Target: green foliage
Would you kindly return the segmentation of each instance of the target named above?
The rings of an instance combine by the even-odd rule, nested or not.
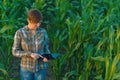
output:
[[[55,80],[105,80],[109,80],[120,79],[120,67],[119,69],[120,63],[120,26],[120,19],[120,4],[119,6],[120,0],[108,0],[110,1],[104,0],[23,0],[2,0],[4,1],[0,1],[0,12],[1,10],[0,19],[1,17],[0,24],[0,56],[1,60],[0,63],[5,66],[4,67],[0,67],[3,76],[0,76],[0,78],[4,78],[5,75],[7,80],[11,71],[10,69],[11,51],[13,41],[13,37],[16,30],[23,26],[27,24],[26,19],[27,21],[27,11],[32,8],[36,8],[38,9],[43,13],[44,19],[42,23],[42,27],[46,28],[48,32],[49,35],[51,52],[54,53],[59,53],[63,55],[56,60],[52,61],[52,70],[54,77]]]
[[[5,68],[3,64],[0,63],[0,78],[1,80],[6,79],[8,79],[8,73]]]

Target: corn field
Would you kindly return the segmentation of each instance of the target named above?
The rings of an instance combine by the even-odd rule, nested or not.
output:
[[[15,65],[13,67],[20,64],[16,63],[11,63],[11,62],[15,57],[12,56],[12,52],[11,51],[13,42],[13,38],[16,30],[22,27],[27,24],[27,11],[30,9],[34,8],[39,9],[42,13],[44,17],[41,27],[45,28],[48,32],[50,45],[50,49],[52,53],[59,53],[61,54],[59,58],[50,62],[51,63],[50,65],[51,73],[53,76],[52,80],[120,80],[120,0],[0,0],[0,80],[19,80],[19,76],[15,77],[11,76],[12,73],[17,72],[17,71],[12,68],[11,65]],[[50,80],[51,77],[48,77],[50,78],[46,80]],[[18,72],[19,74],[19,69]]]

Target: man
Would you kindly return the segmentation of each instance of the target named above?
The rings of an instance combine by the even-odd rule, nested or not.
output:
[[[15,56],[21,58],[20,71],[20,76],[21,80],[45,80],[46,70],[47,65],[46,62],[48,62],[48,59],[40,55],[45,54],[50,54],[50,52],[48,48],[48,37],[47,33],[45,29],[39,27],[41,24],[41,20],[42,22],[43,17],[40,11],[36,9],[31,9],[33,10],[29,10],[28,15],[28,20],[27,18],[28,23],[27,25],[20,29],[16,31],[14,38],[14,44],[13,42],[12,52],[13,56]],[[42,59],[39,59],[40,58]]]

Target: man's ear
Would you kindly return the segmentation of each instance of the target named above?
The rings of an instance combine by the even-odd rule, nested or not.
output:
[[[28,18],[27,21],[28,23],[32,23],[31,22]]]
[[[28,24],[30,21],[28,18],[27,20]]]

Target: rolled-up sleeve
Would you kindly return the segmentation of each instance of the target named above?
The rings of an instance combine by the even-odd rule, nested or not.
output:
[[[49,40],[47,32],[45,32],[45,36],[44,41],[45,39],[45,45],[44,50],[46,54],[50,54],[51,53],[49,49]]]
[[[21,45],[21,36],[22,38],[21,33],[19,29],[18,31],[16,31],[14,38],[14,44],[13,42],[12,52],[13,56],[19,57],[26,56],[30,56],[31,52],[22,50]]]

